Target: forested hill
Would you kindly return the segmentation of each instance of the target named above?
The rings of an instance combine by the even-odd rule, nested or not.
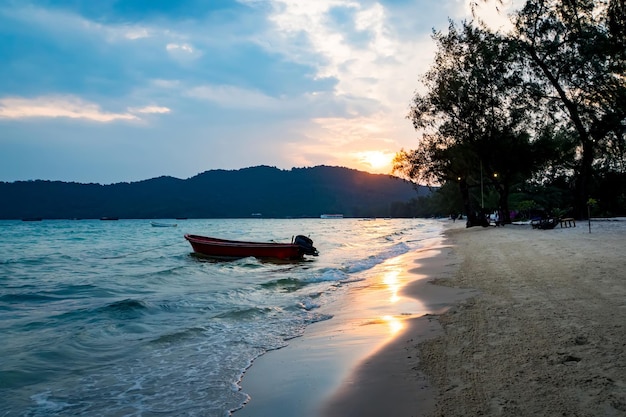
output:
[[[346,168],[322,166],[284,170],[266,166],[259,166],[237,170],[211,170],[185,180],[165,176],[137,182],[106,185],[73,183],[38,180],[34,181],[0,182],[0,219],[19,219],[32,218],[57,219],[117,217],[125,218],[244,218],[259,213],[264,217],[318,217],[324,213],[340,213],[347,217],[368,217],[403,216],[407,201],[428,193],[428,189],[421,187],[416,190],[413,184],[388,175],[367,173]]]

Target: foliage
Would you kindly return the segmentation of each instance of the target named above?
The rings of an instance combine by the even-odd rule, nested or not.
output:
[[[611,23],[616,18],[608,12],[612,10],[606,2],[594,0],[528,0],[523,8],[515,17],[515,30],[509,38],[519,46],[518,62],[530,69],[526,86],[541,110],[551,116],[539,129],[550,128],[574,139],[575,155],[565,161],[574,171],[572,176],[575,210],[579,217],[585,213],[585,202],[589,193],[594,172],[597,167],[617,167],[623,163],[626,138],[626,87],[624,51],[611,28]]]
[[[416,149],[399,151],[394,162],[394,170],[404,176],[428,184],[457,183],[466,213],[471,217],[477,211],[493,207],[492,195],[497,195],[497,207],[508,213],[508,204],[514,201],[513,195],[524,195],[524,201],[532,200],[547,210],[585,217],[587,196],[605,188],[607,182],[620,178],[607,213],[623,212],[625,196],[621,183],[626,166],[626,52],[623,27],[626,11],[623,0],[527,0],[523,8],[513,16],[514,31],[507,34],[495,33],[480,24],[463,22],[460,28],[452,22],[447,33],[436,32],[437,53],[432,67],[421,80],[427,93],[416,93],[408,116],[421,137]],[[476,205],[476,190],[480,187],[480,204]],[[472,1],[474,8],[481,0]]]
[[[435,33],[434,37],[438,47],[435,63],[422,80],[429,91],[425,94],[416,94],[408,117],[422,136],[417,148],[411,151],[402,150],[394,159],[394,172],[399,172],[412,179],[429,183],[458,182],[465,208],[471,223],[476,212],[483,210],[485,186],[498,190],[498,202],[495,207],[508,214],[508,196],[510,185],[531,174],[529,160],[533,151],[528,136],[524,129],[527,119],[526,110],[527,104],[519,90],[521,76],[517,69],[511,64],[515,46],[498,35],[476,27],[469,23],[464,23],[460,29],[451,23],[447,34]],[[480,209],[473,205],[470,188],[481,187]],[[517,93],[518,100],[510,100]]]

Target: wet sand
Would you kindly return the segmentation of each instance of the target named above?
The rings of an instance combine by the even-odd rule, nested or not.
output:
[[[235,417],[265,416],[280,417],[350,416],[415,415],[413,409],[425,413],[433,407],[434,392],[423,374],[417,370],[419,359],[412,344],[437,335],[441,328],[434,314],[443,312],[453,304],[477,293],[469,289],[455,289],[432,285],[427,282],[431,277],[444,276],[456,268],[450,249],[443,244],[443,238],[429,241],[427,247],[391,260],[375,267],[374,278],[365,282],[349,284],[348,293],[336,302],[325,307],[323,311],[333,315],[333,319],[309,325],[303,337],[291,340],[288,346],[258,358],[244,376],[242,383],[243,390],[251,396],[250,403],[235,413]],[[421,298],[414,298],[409,293],[420,292]]]
[[[328,307],[338,309],[334,319],[314,325],[287,347],[259,358],[243,379],[243,389],[251,395],[251,402],[234,416],[327,416],[514,416],[626,416],[626,222],[595,222],[589,234],[586,222],[574,228],[535,231],[528,226],[514,226],[465,229],[461,223],[450,224],[445,240],[423,252],[404,255],[396,264],[380,266],[380,285],[351,289],[348,302]],[[394,288],[384,283],[390,275],[398,279]],[[394,304],[380,301],[398,296]]]

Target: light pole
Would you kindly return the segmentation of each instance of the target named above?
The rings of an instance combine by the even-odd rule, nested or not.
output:
[[[480,162],[480,169],[481,187],[481,209],[485,210],[484,209],[484,197],[483,178],[483,170],[482,159]]]

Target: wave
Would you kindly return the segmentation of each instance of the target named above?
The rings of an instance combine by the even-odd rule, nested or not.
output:
[[[368,258],[357,260],[347,267],[346,272],[350,274],[366,271],[387,260],[404,254],[410,251],[411,247],[405,242],[400,242],[389,247],[377,254],[369,256]]]
[[[141,316],[149,310],[149,305],[144,301],[132,299],[123,299],[125,300],[116,301],[109,304],[96,310],[98,312],[107,314],[115,318],[124,319],[136,318]]]
[[[30,293],[23,293],[19,294],[7,294],[0,297],[0,302],[5,302],[9,304],[35,303],[41,303],[58,301],[60,299],[57,297],[49,296],[40,294]]]
[[[259,307],[249,307],[251,308],[236,309],[224,312],[214,316],[213,318],[222,319],[250,320],[258,318],[260,316],[265,316],[271,313],[278,311],[278,308],[268,307],[261,308]]]
[[[164,334],[149,342],[151,343],[156,344],[171,344],[194,338],[202,335],[208,330],[202,327],[192,327],[184,330],[171,333]]]
[[[310,311],[318,308],[322,305],[318,302],[315,302],[313,298],[308,297],[298,302],[297,306],[301,309],[306,311]]]
[[[285,293],[289,293],[297,291],[305,287],[311,283],[299,279],[293,278],[284,278],[261,284],[261,287],[268,289],[274,289]]]

